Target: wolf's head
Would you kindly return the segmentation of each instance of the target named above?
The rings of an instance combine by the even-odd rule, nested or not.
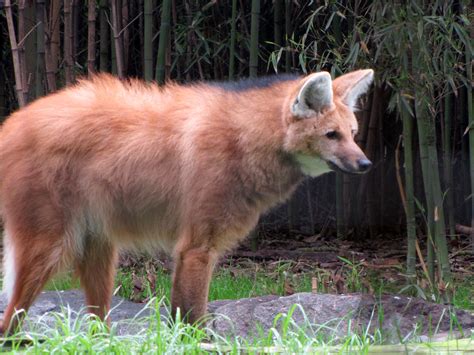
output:
[[[339,77],[333,81],[329,73],[325,72],[314,73],[302,79],[295,88],[290,97],[288,112],[286,116],[287,131],[285,139],[285,150],[295,157],[304,173],[311,176],[317,176],[334,169],[349,173],[364,173],[368,171],[372,164],[355,142],[354,138],[358,131],[358,124],[354,113],[355,105],[359,96],[366,92],[373,79],[373,69],[355,71]]]

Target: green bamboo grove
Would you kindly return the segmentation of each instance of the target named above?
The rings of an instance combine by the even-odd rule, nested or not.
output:
[[[340,1],[240,0],[218,1],[184,0],[101,0],[95,1],[61,0],[5,0],[0,12],[0,50],[2,57],[0,72],[0,117],[5,117],[14,110],[37,98],[72,84],[79,78],[99,72],[110,72],[121,78],[136,77],[163,85],[168,81],[227,80],[281,73],[304,74],[325,69],[334,76],[358,68],[373,68],[376,73],[375,86],[359,105],[360,130],[357,141],[374,163],[374,169],[366,176],[356,177],[331,174],[305,183],[290,202],[264,218],[253,238],[255,243],[272,236],[270,232],[348,236],[357,239],[366,239],[384,235],[388,238],[405,236],[407,281],[414,285],[420,272],[427,275],[433,288],[448,289],[452,277],[448,254],[450,237],[460,232],[471,236],[474,251],[474,122],[472,104],[472,67],[473,7],[469,1]]]

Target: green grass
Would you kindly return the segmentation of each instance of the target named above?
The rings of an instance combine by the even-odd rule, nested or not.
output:
[[[457,281],[454,286],[455,291],[453,299],[453,303],[456,307],[470,310],[474,310],[474,276],[470,276],[472,277],[467,277]]]
[[[280,270],[270,273],[261,268],[257,270],[224,267],[215,272],[210,285],[209,298],[210,301],[223,299],[237,299],[272,294],[281,295],[285,295],[285,280],[290,280],[295,286],[295,292],[311,292],[311,280],[312,274],[307,273],[303,274],[290,274],[286,272],[287,264],[282,264]],[[124,269],[119,269],[116,276],[116,294],[127,299],[133,299],[135,295],[142,299],[148,298],[151,294],[169,299],[171,286],[171,274],[162,270],[157,270],[155,282],[154,292],[151,292],[150,283],[147,279],[146,271],[142,269],[132,271]],[[53,279],[46,285],[45,290],[67,290],[81,287],[79,281],[68,274],[63,274]],[[142,290],[138,296],[134,292],[134,278],[139,278]]]
[[[212,279],[210,287],[209,296],[209,301],[225,299],[237,299],[272,294],[284,295],[285,278],[283,275],[273,276],[268,276],[263,270],[252,273],[248,272],[237,273],[233,270],[223,268],[215,273]],[[120,287],[118,295],[127,298],[132,298],[133,281],[130,273],[124,270],[119,270],[117,277],[117,287]],[[171,284],[171,275],[158,272],[156,280],[155,295],[159,296],[163,296],[169,299]],[[294,279],[297,279],[297,292],[311,291],[311,277],[308,275],[301,275]],[[145,286],[142,296],[146,298],[149,294],[149,288]]]

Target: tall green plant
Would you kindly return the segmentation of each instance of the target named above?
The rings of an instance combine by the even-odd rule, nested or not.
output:
[[[345,229],[344,201],[343,184],[343,174],[339,172],[336,172],[336,229],[337,237],[340,238],[344,237],[346,232]]]
[[[231,26],[231,38],[230,42],[229,59],[229,80],[233,80],[234,79],[235,67],[235,58],[236,36],[236,31],[237,9],[237,0],[232,0]]]
[[[291,16],[292,6],[292,1],[290,0],[284,0],[285,2],[285,48],[285,70],[286,72],[290,72],[292,66],[291,59],[292,61],[291,55],[290,48],[290,39],[292,28],[292,20]]]
[[[107,21],[108,14],[107,16],[108,9],[107,4],[108,0],[100,0],[100,22],[99,24],[100,28],[100,32],[99,36],[100,40],[99,49],[100,55],[99,53],[100,71],[105,72],[109,71],[110,58],[110,36],[109,25]]]
[[[437,136],[435,120],[435,116],[430,108],[435,106],[434,92],[436,88],[430,77],[437,74],[436,67],[432,66],[433,47],[431,47],[430,39],[424,36],[442,35],[439,25],[427,21],[425,14],[419,7],[411,7],[408,12],[409,18],[416,21],[417,34],[411,37],[412,41],[413,55],[412,76],[417,85],[415,89],[415,107],[418,126],[418,132],[420,151],[420,158],[422,162],[422,172],[429,216],[433,222],[433,228],[429,237],[435,248],[438,262],[440,280],[447,282],[451,281],[451,277],[446,236],[443,201],[443,193],[441,186],[436,138]],[[444,42],[442,37],[436,40],[439,44]]]
[[[152,34],[153,26],[153,0],[144,0],[144,55],[144,78],[147,82],[153,80],[153,49],[152,45],[153,33]]]
[[[469,141],[470,163],[471,192],[471,247],[474,252],[474,183],[474,121],[472,89],[472,58],[473,60],[472,51],[472,37],[474,34],[474,27],[471,23],[470,30],[470,41],[465,41],[465,56],[467,83],[466,87],[467,93],[467,110],[469,126],[471,128],[469,132]],[[473,7],[471,3],[471,5],[466,6],[468,14],[470,9],[472,12]]]
[[[250,50],[249,73],[250,77],[256,77],[258,72],[258,65],[259,45],[258,40],[259,42],[259,28],[260,6],[260,0],[252,0],[251,19],[251,29]]]
[[[427,214],[427,244],[428,248],[427,257],[428,271],[431,284],[434,284],[435,272],[434,264],[435,256],[435,244],[437,232],[441,231],[436,226],[436,221],[440,219],[435,217],[439,212],[439,206],[436,206],[433,185],[434,183],[432,174],[433,172],[430,160],[434,158],[430,154],[430,140],[433,140],[434,131],[429,117],[427,113],[427,104],[423,93],[415,93],[415,110],[419,143],[419,148],[423,179]]]
[[[443,175],[446,199],[445,204],[445,209],[447,216],[447,225],[450,235],[454,235],[455,231],[454,229],[455,225],[454,214],[453,185],[452,161],[451,160],[452,151],[451,147],[452,143],[451,135],[452,127],[453,99],[453,95],[448,85],[446,85],[446,92],[444,100],[444,112],[442,144],[443,144]]]
[[[166,54],[166,50],[168,46],[170,32],[171,12],[171,0],[163,0],[162,4],[161,13],[161,19],[159,40],[159,44],[156,64],[155,79],[160,85],[164,84],[165,80],[165,68]]]
[[[12,5],[10,0],[5,0],[5,10],[10,41],[11,50],[12,50],[13,63],[15,78],[15,83],[18,103],[21,108],[26,104],[26,98],[24,93],[22,75],[22,69],[17,41],[14,24],[13,17]]]
[[[36,22],[37,20],[36,39],[37,56],[36,65],[36,97],[40,97],[44,95],[45,91],[45,24],[46,20],[45,13],[45,4],[44,0],[37,0],[36,3]]]
[[[88,0],[88,52],[87,63],[88,73],[90,77],[95,71],[96,46],[95,35],[96,37],[96,0]]]
[[[417,239],[416,230],[415,202],[414,187],[413,146],[412,148],[413,133],[413,118],[410,114],[409,105],[404,97],[400,94],[398,105],[403,125],[404,162],[405,180],[405,208],[407,232],[407,274],[408,282],[412,284],[416,283],[416,243]]]
[[[125,67],[123,51],[122,30],[122,14],[121,7],[119,7],[121,3],[120,1],[112,1],[111,4],[112,24],[113,40],[116,64],[117,74],[119,78],[125,78]]]
[[[447,82],[450,90],[455,90],[457,85],[464,80],[462,73],[459,69],[460,49],[465,38],[464,31],[457,23],[457,19],[453,12],[454,2],[436,3],[424,3],[413,0],[404,5],[396,4],[390,7],[385,7],[379,3],[375,3],[370,7],[371,20],[375,24],[369,32],[377,49],[374,59],[386,67],[384,71],[384,80],[396,91],[398,96],[414,102],[419,144],[420,159],[422,170],[427,215],[428,247],[428,261],[431,279],[434,279],[434,260],[436,256],[441,284],[446,284],[451,280],[446,233],[445,213],[443,208],[445,193],[442,189],[439,169],[437,137],[441,136],[437,132],[438,107],[446,94]],[[446,136],[450,134],[450,124],[444,127],[444,144],[450,144]],[[400,104],[396,106],[403,116],[408,117]],[[387,67],[387,58],[394,61],[395,65]],[[444,169],[451,169],[451,164],[445,162]],[[410,252],[413,256],[413,243],[410,241]],[[404,104],[408,110],[411,105]],[[383,12],[385,16],[379,16]]]
[[[66,84],[71,84],[74,80],[74,66],[73,43],[73,28],[72,5],[72,0],[65,0],[63,5],[64,13],[64,32],[63,43],[65,62],[65,72]]]

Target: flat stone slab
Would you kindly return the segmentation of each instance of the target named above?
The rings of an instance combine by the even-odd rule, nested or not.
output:
[[[474,313],[455,309],[451,306],[431,303],[419,298],[394,295],[385,295],[378,297],[366,294],[350,294],[345,295],[300,293],[283,297],[275,296],[268,296],[229,301],[214,302],[209,305],[209,310],[217,315],[207,325],[219,334],[233,334],[250,340],[262,330],[266,332],[273,327],[280,331],[284,317],[291,314],[290,331],[302,331],[313,337],[325,336],[332,341],[336,338],[342,338],[350,332],[360,335],[366,333],[372,335],[379,330],[385,343],[398,343],[406,341],[406,338],[420,336],[422,340],[429,338],[446,338],[449,333],[459,336],[470,336],[474,328]],[[285,315],[276,322],[274,321],[278,314]]]
[[[48,291],[42,292],[28,312],[28,316],[22,329],[41,334],[43,328],[48,328],[57,327],[60,322],[69,322],[73,328],[72,323],[79,317],[83,317],[87,316],[87,310],[84,295],[82,290],[70,290],[66,291]],[[145,330],[148,326],[148,322],[143,320],[154,312],[151,308],[147,308],[146,304],[131,302],[115,295],[112,299],[112,308],[110,315],[113,324],[118,335],[135,334]],[[0,294],[0,313],[2,316],[7,304],[5,294]],[[166,311],[164,308],[160,310],[166,316]],[[58,319],[58,314],[65,315],[64,319],[62,316]],[[140,323],[140,327],[136,326]]]
[[[399,343],[407,337],[416,336],[426,337],[434,335],[445,335],[449,332],[459,333],[462,329],[462,336],[470,336],[474,328],[474,316],[472,312],[457,310],[450,306],[427,302],[421,299],[394,295],[384,295],[378,298],[365,294],[350,294],[344,295],[300,293],[290,296],[267,296],[233,300],[209,302],[209,312],[213,314],[207,325],[213,331],[225,337],[239,336],[250,340],[261,333],[266,334],[274,327],[281,332],[286,317],[291,313],[291,320],[285,328],[291,331],[304,332],[312,337],[326,336],[331,340],[344,337],[350,332],[374,334],[377,330],[381,331],[383,339],[388,343]],[[25,329],[40,332],[42,326],[53,327],[58,323],[57,312],[68,315],[71,323],[79,316],[85,314],[85,305],[82,291],[78,290],[54,291],[43,292],[29,311]],[[133,334],[146,331],[148,324],[146,317],[154,313],[153,307],[147,308],[145,304],[136,303],[114,296],[112,304],[111,319],[116,333],[120,335]],[[0,308],[2,312],[6,305],[6,300],[3,294],[0,298]],[[163,307],[160,312],[165,319],[169,316]]]

